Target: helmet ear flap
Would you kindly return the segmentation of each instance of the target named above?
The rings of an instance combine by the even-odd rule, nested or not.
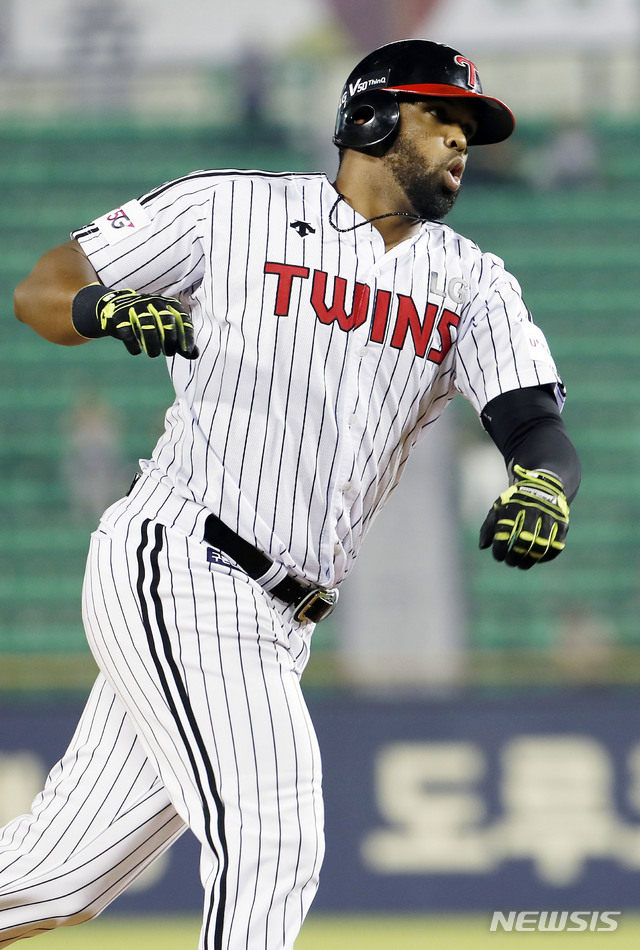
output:
[[[364,149],[381,144],[393,134],[398,125],[400,117],[400,107],[394,95],[383,90],[372,90],[363,95],[355,96],[339,110],[333,139],[334,143],[340,147],[354,149]]]

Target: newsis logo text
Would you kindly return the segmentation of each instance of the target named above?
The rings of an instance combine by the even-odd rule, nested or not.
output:
[[[588,931],[611,932],[616,930],[621,911],[511,911],[505,912],[497,911],[493,913],[489,931],[504,931],[575,932]]]

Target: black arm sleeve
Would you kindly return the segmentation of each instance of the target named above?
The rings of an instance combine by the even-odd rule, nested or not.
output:
[[[545,469],[557,475],[562,482],[567,498],[571,503],[577,492],[580,482],[580,464],[576,451],[563,423],[552,389],[549,385],[508,391],[491,400],[485,407],[480,416],[482,424],[502,454],[508,467],[514,462],[527,469]]]

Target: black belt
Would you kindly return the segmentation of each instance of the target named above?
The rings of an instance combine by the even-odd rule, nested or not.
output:
[[[210,513],[205,522],[204,541],[228,555],[252,578],[259,581],[273,565],[272,559],[254,547],[225,525],[218,517]],[[290,574],[269,590],[269,593],[295,608],[294,619],[299,622],[318,622],[330,614],[337,601],[338,591],[306,587]]]

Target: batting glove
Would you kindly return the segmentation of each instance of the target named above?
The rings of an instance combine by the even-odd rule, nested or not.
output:
[[[84,337],[91,339],[109,335],[122,341],[132,356],[144,352],[149,357],[181,355],[187,359],[195,359],[199,354],[194,342],[194,329],[189,317],[178,299],[156,295],[142,294],[130,289],[113,290],[98,284],[91,284],[81,289],[74,299],[72,309],[72,321],[77,332]]]
[[[480,549],[492,547],[494,559],[522,569],[528,569],[539,562],[552,560],[564,549],[569,523],[569,506],[560,481],[553,473],[541,470],[529,471],[515,464],[513,471],[518,480],[498,497],[480,530]]]

